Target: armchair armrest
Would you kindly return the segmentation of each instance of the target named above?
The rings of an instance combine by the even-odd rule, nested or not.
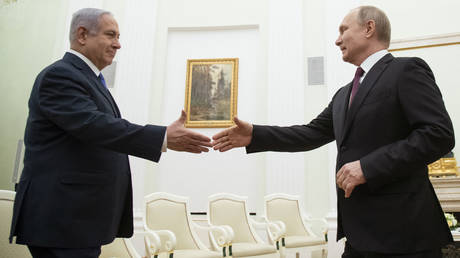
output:
[[[159,236],[155,232],[151,231],[147,232],[148,231],[143,232],[138,233],[144,235],[144,243],[145,251],[148,257],[154,257],[154,256],[159,254],[161,246],[161,240]]]
[[[144,236],[144,241],[147,257],[158,257],[159,252],[165,252],[172,253],[176,246],[176,238],[173,232],[166,230],[158,230],[154,231],[147,228],[145,228],[145,232],[143,232]]]
[[[257,229],[265,229],[269,238],[269,240],[271,244],[276,244],[278,248],[279,242],[285,236],[286,228],[285,224],[281,221],[268,221],[264,216],[263,218],[263,222],[258,222],[252,219],[251,220],[252,225]]]
[[[304,223],[314,234],[318,236],[327,235],[328,229],[328,225],[327,221],[323,218],[313,218],[309,216],[302,216]]]
[[[226,225],[221,225],[217,226],[211,225],[204,226],[193,222],[192,224],[195,228],[208,231],[209,237],[210,242],[213,249],[217,250],[228,245],[232,242],[234,235],[234,233],[231,227]]]

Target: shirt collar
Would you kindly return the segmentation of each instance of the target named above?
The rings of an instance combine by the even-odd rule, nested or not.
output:
[[[365,73],[366,74],[381,58],[387,54],[388,54],[388,50],[387,49],[383,49],[374,53],[364,60],[360,66],[364,71]]]
[[[97,78],[101,72],[89,59],[79,52],[72,49],[71,48],[68,52],[73,54],[75,55],[84,61],[91,69],[95,74]]]

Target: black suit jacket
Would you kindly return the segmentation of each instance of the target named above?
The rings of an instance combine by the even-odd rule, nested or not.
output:
[[[264,126],[254,126],[252,143],[247,147],[247,152],[270,151],[304,151],[313,149],[335,140],[337,144],[338,152],[336,167],[336,172],[346,163],[359,160],[367,183],[357,186],[353,191],[350,198],[344,198],[344,191],[337,188],[338,209],[338,239],[345,237],[356,250],[389,253],[405,253],[437,248],[453,240],[439,203],[428,177],[427,165],[450,151],[454,145],[454,134],[452,124],[443,102],[442,97],[429,66],[420,58],[394,58],[391,54],[387,54],[374,65],[364,79],[350,107],[348,105],[351,88],[351,83],[339,89],[326,109],[308,124],[288,127]]]
[[[17,234],[17,243],[46,247],[81,248],[98,246],[109,243],[116,237],[130,237],[133,232],[132,191],[130,167],[127,154],[133,155],[158,162],[165,133],[165,127],[149,125],[141,126],[130,123],[120,117],[120,113],[110,93],[100,82],[89,66],[76,56],[67,52],[64,57],[46,68],[37,76],[29,100],[29,114],[26,127],[24,167],[16,193],[10,239]]]

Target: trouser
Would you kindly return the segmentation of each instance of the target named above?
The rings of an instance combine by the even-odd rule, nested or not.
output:
[[[83,248],[52,248],[46,247],[28,246],[28,248],[34,258],[98,258],[101,252],[101,247]]]
[[[414,253],[398,254],[389,254],[369,252],[365,252],[359,251],[355,249],[347,242],[345,245],[345,249],[342,258],[441,258],[442,256],[441,249],[429,250]]]

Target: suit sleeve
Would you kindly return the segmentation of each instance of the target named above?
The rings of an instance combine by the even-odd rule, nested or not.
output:
[[[161,149],[166,128],[162,126],[147,125],[143,126],[137,125],[99,110],[93,98],[82,84],[85,83],[73,77],[69,70],[61,67],[57,67],[48,71],[43,78],[39,90],[38,103],[41,111],[46,117],[67,133],[84,142],[98,146],[118,152],[136,156],[158,162],[161,155]]]
[[[427,169],[426,166],[438,159],[450,151],[454,146],[454,135],[452,123],[444,105],[441,93],[435,82],[434,77],[429,67],[422,59],[417,58],[413,58],[405,64],[397,84],[397,88],[400,106],[407,120],[408,125],[411,130],[407,137],[388,145],[383,146],[360,159],[363,172],[370,188],[374,190],[398,178],[402,178],[410,176],[427,176],[425,175],[413,175],[413,171],[426,173]]]
[[[246,148],[247,153],[267,151],[292,152],[308,151],[317,148],[334,140],[335,139],[333,130],[332,113],[332,100],[328,107],[307,125],[297,125],[286,127],[253,125],[253,137],[251,143]]]

